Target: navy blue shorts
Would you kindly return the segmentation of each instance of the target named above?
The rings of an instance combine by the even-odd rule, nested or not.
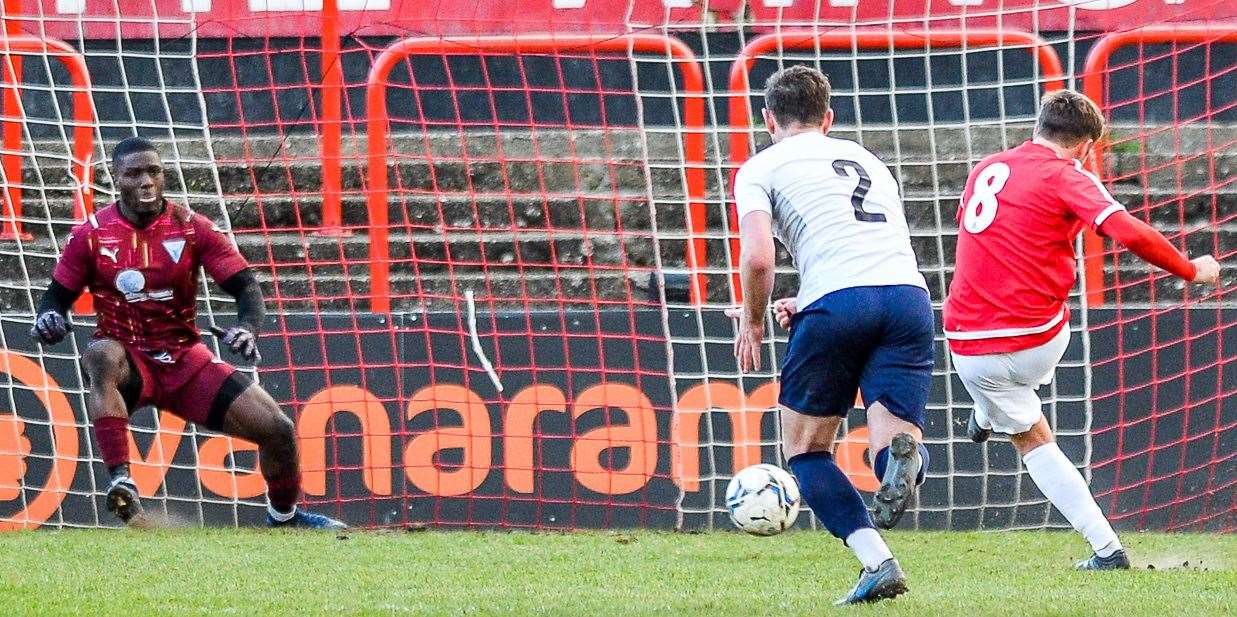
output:
[[[879,401],[897,417],[922,427],[931,384],[934,359],[934,321],[928,292],[920,287],[899,285],[846,288],[826,295],[793,316],[789,342],[781,370],[779,404],[794,411],[812,416],[845,416],[854,405],[857,391],[861,391],[865,406]]]

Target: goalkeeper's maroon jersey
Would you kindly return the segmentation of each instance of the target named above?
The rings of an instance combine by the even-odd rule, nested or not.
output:
[[[73,230],[53,273],[53,278],[69,290],[78,291],[88,288],[93,295],[98,318],[97,336],[116,340],[126,346],[148,352],[167,352],[175,357],[200,339],[195,323],[199,265],[217,282],[222,282],[247,267],[247,263],[228,239],[210,220],[170,201],[161,216],[144,229],[137,228],[124,218],[116,204],[105,207]]]

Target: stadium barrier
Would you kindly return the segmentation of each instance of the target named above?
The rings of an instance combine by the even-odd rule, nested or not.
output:
[[[309,368],[358,344],[339,329],[350,317],[285,317],[292,322],[319,321],[334,332],[323,343],[299,337],[288,347],[271,338],[263,338],[262,355],[277,369],[263,373],[263,384],[274,393],[300,388],[308,394],[295,411],[306,497],[311,504],[358,524],[384,526],[431,524],[447,526],[557,529],[632,526],[697,529],[711,527],[707,518],[678,514],[677,504],[712,503],[719,489],[705,472],[730,473],[771,456],[770,443],[776,439],[776,384],[765,379],[708,382],[676,391],[668,379],[631,380],[633,371],[657,371],[669,362],[654,344],[639,352],[598,355],[588,337],[569,338],[570,352],[591,380],[564,368],[508,377],[511,395],[493,403],[489,384],[475,367],[422,373],[399,370],[425,354],[409,325],[426,319],[441,327],[455,322],[454,314],[391,315],[398,323],[396,353],[388,362],[376,358],[389,347],[388,333],[372,329],[360,342],[362,354],[376,359],[367,384],[349,384],[340,377],[347,369]],[[21,415],[0,414],[0,528],[116,525],[97,502],[108,475],[90,454],[91,433],[67,396],[79,379],[74,362],[62,359],[40,362],[25,345],[0,353],[0,380],[12,380]],[[133,476],[150,509],[208,524],[260,524],[264,489],[253,444],[212,434],[196,434],[184,421],[165,411],[136,413],[130,444]],[[974,447],[937,451],[961,484],[933,481],[922,487],[918,527],[954,529],[1036,527],[1050,521],[1042,507],[1019,503],[1020,487],[1008,481],[977,490],[988,464]],[[866,460],[866,427],[854,426],[838,439],[837,461],[860,490],[871,491],[878,485]],[[1126,430],[1129,443],[1145,440],[1152,427],[1145,424],[1124,427],[1113,398],[1097,401],[1095,431]],[[1219,494],[1189,507],[1199,517],[1182,526],[1193,529],[1223,529],[1231,495]],[[1143,521],[1135,518],[1147,504],[1122,499],[1109,509],[1122,528],[1174,528],[1165,511]],[[1237,309],[1222,313],[1175,311],[1160,318],[1160,330],[1232,321]],[[522,314],[493,314],[502,352],[521,349]],[[1160,453],[1164,458],[1184,457],[1191,465],[1209,463],[1208,451],[1180,442]],[[1137,343],[1141,333],[1109,329],[1096,333],[1095,344],[1112,347]],[[1181,348],[1160,358],[1167,371],[1186,366],[1188,350]],[[1157,486],[1150,495],[1151,503],[1173,503],[1172,486]],[[594,325],[612,333],[624,316],[602,314]],[[640,314],[641,329],[654,336],[658,317],[651,310]],[[1116,453],[1117,443],[1097,443],[1096,457],[1109,461]],[[724,316],[709,313],[710,334],[724,337]],[[29,324],[5,322],[3,334],[13,341]],[[557,339],[539,338],[534,353],[554,351]],[[719,346],[709,360],[721,364],[729,351]],[[1112,380],[1116,365],[1099,367],[1102,379]],[[553,326],[553,315],[538,315],[537,325]],[[382,318],[368,315],[359,325],[370,328]],[[1106,477],[1095,488],[1108,492],[1114,487]],[[461,358],[447,354],[439,361],[456,365]],[[1131,464],[1147,460],[1145,455],[1129,454]],[[1111,319],[1111,311],[1097,309],[1099,319]]]
[[[3,129],[4,150],[3,167],[6,180],[4,212],[0,217],[5,221],[0,233],[0,239],[32,239],[29,234],[23,233],[21,224],[22,208],[22,172],[21,145],[23,117],[19,97],[9,95],[16,92],[21,80],[21,65],[15,55],[38,55],[56,57],[67,69],[73,85],[73,118],[61,120],[72,127],[72,145],[70,172],[77,189],[74,195],[76,216],[81,220],[92,210],[92,175],[91,158],[93,153],[96,116],[91,93],[91,82],[85,58],[71,46],[62,41],[25,36],[8,35],[0,40],[0,53],[4,56],[3,83],[11,85],[5,86]]]
[[[703,196],[705,183],[704,104],[704,83],[703,74],[693,52],[678,39],[657,34],[599,35],[555,34],[459,38],[455,37],[414,37],[399,41],[388,47],[374,60],[366,85],[367,114],[368,206],[370,236],[370,305],[372,312],[390,312],[387,151],[389,124],[386,99],[387,77],[396,63],[414,54],[543,53],[567,50],[609,53],[663,53],[672,58],[682,73],[684,93],[683,140],[687,168],[685,172],[690,205],[688,209],[689,227],[694,231],[703,231],[705,224]],[[692,299],[698,303],[706,294],[704,275],[696,273],[705,262],[706,246],[702,237],[687,244],[688,271],[693,274]]]
[[[81,29],[80,47],[94,63],[104,56],[121,67],[154,59],[159,78],[193,75],[177,82],[113,86],[109,94],[127,104],[132,117],[100,124],[99,134],[160,130],[164,123],[178,167],[186,159],[216,173],[177,197],[220,206],[206,213],[236,232],[266,282],[274,284],[273,314],[280,315],[263,339],[263,354],[271,361],[259,370],[263,382],[297,421],[303,440],[308,496],[325,510],[345,516],[351,523],[391,526],[423,523],[447,526],[564,528],[652,526],[696,529],[728,527],[718,492],[734,469],[756,460],[778,461],[778,432],[769,413],[776,391],[768,376],[739,376],[729,357],[732,324],[720,313],[727,286],[714,281],[714,302],[705,304],[706,239],[724,246],[734,233],[734,215],[716,217],[728,198],[711,194],[719,183],[704,173],[725,168],[723,148],[707,163],[704,132],[715,128],[705,118],[705,101],[750,104],[750,83],[715,96],[703,73],[734,68],[745,60],[744,76],[758,56],[776,50],[779,64],[802,59],[782,56],[788,42],[759,53],[735,52],[761,38],[733,37],[729,26],[664,24],[666,35],[592,34],[464,36],[454,39],[419,37],[426,51],[411,52],[447,56],[528,52],[524,41],[550,40],[539,52],[555,60],[582,50],[620,55],[648,54],[640,59],[681,70],[684,116],[677,115],[678,93],[672,78],[670,88],[649,87],[641,80],[620,94],[671,102],[675,117],[656,127],[603,121],[589,127],[607,135],[656,128],[674,136],[688,154],[661,158],[687,167],[680,187],[690,197],[685,228],[649,235],[661,243],[684,241],[693,306],[659,306],[656,294],[616,298],[586,288],[593,275],[591,258],[583,290],[551,306],[545,290],[481,304],[479,335],[506,356],[504,379],[509,393],[493,392],[463,343],[468,340],[456,287],[427,294],[439,303],[431,308],[416,306],[421,291],[403,296],[400,310],[392,310],[385,251],[404,237],[375,226],[364,249],[381,251],[381,294],[370,291],[372,315],[362,311],[366,294],[346,285],[341,290],[314,286],[314,276],[342,264],[345,280],[353,254],[342,240],[323,256],[322,246],[306,239],[338,235],[342,120],[337,101],[350,92],[341,84],[338,8],[331,0],[323,5],[321,50],[308,42],[306,22],[320,23],[312,13],[266,13],[260,20],[236,3],[225,9],[242,13],[233,24],[191,15],[47,20],[47,32],[66,37]],[[1121,528],[1232,530],[1232,454],[1221,447],[1234,428],[1227,402],[1234,399],[1224,379],[1237,333],[1226,290],[1204,298],[1204,303],[1178,306],[1123,304],[1084,307],[1074,328],[1092,334],[1072,348],[1047,398],[1057,430],[1067,430],[1066,454],[1088,473],[1096,460],[1094,486]],[[92,439],[81,406],[84,384],[73,351],[26,346],[29,306],[2,324],[7,347],[1,367],[9,378],[9,408],[0,410],[0,525],[98,526],[115,524],[99,502],[99,486],[107,480],[91,447]],[[904,524],[921,528],[1041,528],[1065,523],[1030,489],[1018,461],[1003,442],[977,447],[965,440],[959,420],[965,421],[969,401],[959,389],[948,390],[953,376],[942,366],[935,373],[929,444],[936,462],[921,500]],[[919,7],[883,12],[875,3],[829,8],[862,28],[829,34],[847,42],[831,49],[812,40],[818,33],[787,32],[813,42],[799,49],[817,50],[816,59],[824,63],[820,49],[888,51],[890,83],[877,94],[893,100],[906,93],[923,94],[919,83],[892,84],[895,63],[913,59],[930,66],[936,47],[964,57],[971,48],[1031,49],[1030,61],[1042,71],[1032,78],[1004,73],[1005,59],[997,58],[994,83],[969,82],[1003,93],[1032,82],[1036,92],[1061,81],[1042,72],[1049,63],[1040,54],[1069,54],[1102,34],[1073,36],[1076,31],[1126,27],[1114,14],[1029,2],[1016,14],[961,15],[963,26],[993,22],[1037,32],[964,28],[962,35],[997,32],[998,42],[908,42],[906,48],[891,42],[906,33],[952,36],[944,30],[897,30],[898,24],[924,24]],[[153,505],[207,524],[255,524],[263,515],[253,447],[243,442],[202,433],[165,413],[142,412],[136,420],[132,447],[138,484]],[[317,129],[321,143],[313,145],[321,161],[321,225],[274,220],[278,208],[302,211],[298,198],[318,192],[302,153],[210,154],[211,142],[229,129],[251,142],[269,147],[308,127]],[[16,264],[5,289],[30,300],[47,281],[44,272],[26,265],[55,260],[68,209],[49,217],[39,246],[5,245],[6,266]],[[181,111],[172,94],[218,101],[220,94],[239,107],[270,98],[269,109],[247,116],[208,117],[205,102],[198,126],[207,154],[183,154],[179,134],[193,132],[196,120],[147,113],[134,100]],[[838,456],[861,489],[874,483],[864,461],[864,427],[852,423]],[[938,203],[949,201],[959,159],[998,148],[999,140],[958,149],[927,164],[953,166],[929,197]],[[305,78],[289,87],[277,66],[281,49],[298,48]],[[279,96],[308,92],[310,121],[281,116]],[[122,48],[130,39],[183,35],[187,44],[154,50]],[[941,205],[935,227],[911,230],[947,246],[952,209]],[[782,22],[782,8],[764,22],[734,24],[755,34],[809,24]],[[648,262],[600,262],[599,270],[660,275]],[[983,120],[1005,131],[1022,127],[1034,109]],[[379,164],[384,175],[397,137],[384,125],[369,134],[386,141]],[[232,81],[198,82],[198,65],[230,68]],[[893,118],[895,153],[899,129],[936,131],[934,116],[925,122]],[[388,202],[413,213],[414,201],[397,202],[422,187],[400,187],[397,174]],[[210,319],[229,319],[219,297],[202,296]],[[437,240],[449,248],[472,230],[453,224]],[[449,258],[445,267],[484,268],[486,256]],[[639,12],[614,21],[628,31],[658,17]],[[460,142],[476,125],[456,119],[443,133]],[[569,230],[584,235],[624,234],[586,221]],[[377,37],[424,30],[389,23],[366,33]],[[1221,261],[1232,254],[1226,229],[1216,233],[1214,248]],[[594,57],[595,84],[583,89],[600,98],[609,93]],[[618,187],[600,198],[604,206],[630,207]],[[309,291],[290,289],[289,279],[308,269]],[[945,88],[967,92],[967,79],[986,74],[982,66]],[[490,50],[470,43],[498,39],[520,46]],[[731,265],[715,258],[709,274],[725,280]],[[362,53],[373,51],[368,60],[391,50],[349,40]],[[940,282],[951,267],[945,258],[929,266]],[[485,191],[461,190],[439,202],[474,198]],[[252,184],[224,186],[219,169]],[[858,39],[870,36],[862,27],[877,26],[872,47],[859,47]],[[730,163],[741,163],[751,147],[731,148]],[[590,44],[554,48],[553,43],[583,36]],[[223,37],[199,53],[195,36]],[[505,165],[517,158],[485,153],[486,163]],[[625,43],[642,36],[654,41],[646,51]],[[555,95],[573,93],[567,82],[550,83]],[[321,78],[309,78],[311,58],[321,61]],[[1209,222],[1222,224],[1233,216],[1214,209]],[[1218,161],[1224,156],[1225,143],[1204,151]],[[86,40],[116,38],[114,51]],[[504,312],[522,299],[528,316]],[[600,39],[624,41],[610,50],[592,44]],[[365,197],[372,211],[377,193],[371,181]],[[456,84],[431,83],[429,87],[458,93]],[[274,36],[302,36],[300,41],[273,43]],[[784,339],[768,346],[776,362]],[[1222,190],[1226,180],[1211,177],[1208,187]],[[944,122],[967,124],[970,111]],[[576,203],[594,205],[595,195],[580,195]],[[650,433],[646,409],[652,406],[655,430]],[[268,174],[253,167],[287,164]],[[428,145],[422,159],[433,159],[437,145]],[[589,321],[612,318],[609,330]],[[628,167],[650,169],[649,157]],[[1173,120],[1172,130],[1199,119]],[[276,201],[290,194],[294,203],[289,208]],[[483,29],[461,20],[463,32]],[[416,122],[419,106],[401,121]],[[22,126],[5,122],[5,136]],[[545,19],[532,26],[562,27]],[[895,53],[899,49],[920,49],[922,54]],[[543,198],[564,188],[541,189]],[[805,2],[794,2],[796,10],[811,10]],[[1088,278],[1088,291],[1103,279]],[[113,71],[95,72],[105,82]],[[1125,16],[1145,7],[1124,7]],[[353,14],[354,23],[374,14]],[[1099,396],[1090,397],[1093,377]],[[320,112],[312,97],[322,94]],[[88,324],[76,334],[83,342]]]
[[[1106,74],[1112,55],[1120,49],[1129,45],[1168,44],[1190,44],[1237,43],[1237,23],[1215,22],[1191,25],[1162,25],[1142,27],[1130,30],[1107,33],[1096,42],[1087,55],[1081,78],[1083,92],[1103,109],[1107,107],[1107,92],[1104,87]],[[1088,230],[1084,236],[1084,265],[1088,305],[1097,306],[1104,304],[1106,286],[1104,276],[1105,244],[1103,239],[1097,234]],[[1101,139],[1093,148],[1093,158],[1088,162],[1095,173],[1103,179],[1106,173],[1105,159],[1108,145]]]

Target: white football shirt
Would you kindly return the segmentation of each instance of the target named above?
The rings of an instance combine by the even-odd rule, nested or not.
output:
[[[897,182],[881,160],[856,142],[827,136],[819,132],[807,132],[788,137],[758,153],[741,166],[735,180],[735,196],[740,221],[751,212],[762,211],[771,214],[774,234],[789,250],[801,278],[796,302],[801,309],[827,294],[845,288],[867,286],[911,285],[926,289],[925,279],[918,270]]]

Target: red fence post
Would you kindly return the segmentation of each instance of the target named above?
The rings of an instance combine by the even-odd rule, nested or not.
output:
[[[1110,33],[1100,38],[1089,52],[1084,66],[1082,82],[1083,93],[1103,109],[1106,104],[1104,85],[1104,72],[1113,53],[1120,48],[1133,44],[1200,43],[1216,42],[1237,43],[1237,23],[1167,26],[1150,26],[1134,30]],[[1088,305],[1093,306],[1104,303],[1104,240],[1093,232],[1087,231],[1084,237],[1084,262]],[[1105,171],[1105,144],[1102,140],[1094,145],[1094,159],[1089,161],[1094,172],[1102,179]]]
[[[320,234],[336,236],[347,235],[342,226],[341,199],[342,186],[341,155],[342,134],[341,119],[341,101],[343,85],[342,68],[340,64],[340,42],[338,30],[338,0],[323,0],[322,12],[321,57],[321,94],[322,98],[321,135],[322,195]]]
[[[5,119],[1,130],[4,153],[0,162],[7,182],[3,199],[5,222],[0,232],[0,240],[12,240],[20,237],[24,241],[31,240],[31,234],[21,232],[20,220],[22,209],[22,158],[20,153],[22,146],[22,112],[19,87],[22,77],[22,58],[7,54],[0,81],[3,85],[2,109]],[[15,37],[21,34],[20,26],[13,17],[21,13],[22,0],[3,0],[5,37]],[[12,117],[19,120],[6,120]]]
[[[73,145],[70,176],[78,185],[75,195],[74,217],[82,221],[93,212],[92,170],[91,161],[94,145],[95,111],[91,97],[91,84],[85,58],[69,45],[59,40],[22,36],[0,38],[0,51],[6,58],[18,53],[33,54],[38,53],[56,56],[67,69],[73,84]],[[17,190],[18,201],[9,201],[12,207],[12,225],[5,225],[3,239],[28,239],[30,235],[21,232],[20,223],[17,219],[20,215],[20,189]],[[90,294],[82,294],[72,309],[79,314],[93,313],[93,304]],[[16,126],[20,146],[21,126],[16,122],[5,122],[4,132],[7,138],[10,126]],[[17,177],[20,182],[20,155],[15,155],[17,162]],[[5,158],[6,173],[10,173],[7,166],[10,162]],[[11,189],[14,176],[9,175]]]
[[[730,153],[732,164],[737,166],[749,157],[751,145],[751,118],[749,71],[758,56],[772,49],[890,49],[948,47],[988,47],[1008,44],[1026,46],[1038,59],[1046,90],[1056,90],[1064,87],[1064,72],[1058,54],[1047,42],[1035,35],[1021,31],[998,29],[976,29],[969,30],[871,30],[828,32],[776,32],[757,37],[745,46],[731,66],[729,84],[731,94],[729,104],[731,134]],[[738,221],[730,215],[732,267],[736,269],[733,281],[736,299],[742,299],[737,270],[739,253],[738,238]]]
[[[683,76],[683,89],[688,95],[684,103],[684,143],[689,204],[687,225],[693,232],[693,239],[687,243],[687,265],[692,274],[692,301],[702,302],[705,294],[704,275],[698,272],[704,263],[705,241],[699,235],[705,224],[705,192],[704,89],[703,73],[690,48],[676,39],[656,34],[604,35],[536,35],[457,37],[416,37],[400,40],[385,49],[375,60],[368,77],[366,85],[368,165],[367,205],[370,234],[370,282],[371,312],[390,312],[388,195],[387,152],[389,119],[386,103],[387,77],[397,62],[415,54],[542,53],[570,50],[574,51],[668,53],[677,60]]]
[[[91,160],[94,144],[95,111],[90,91],[91,87],[88,69],[84,57],[63,41],[26,36],[0,37],[0,55],[9,56],[16,54],[42,54],[54,56],[66,67],[73,84],[73,145],[70,175],[78,185],[75,197],[75,217],[84,218],[93,211],[92,174]],[[20,226],[15,219],[20,215],[20,202],[12,203],[14,217],[12,230],[16,235],[21,233]],[[6,122],[6,135],[9,126],[17,122]],[[21,125],[17,125],[19,138]]]

